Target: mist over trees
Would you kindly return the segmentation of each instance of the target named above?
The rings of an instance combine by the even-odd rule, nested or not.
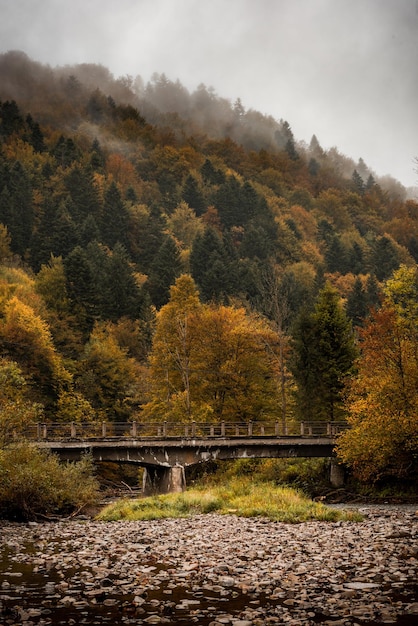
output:
[[[151,419],[196,420],[279,420],[284,427],[294,428],[302,418],[331,420],[359,417],[355,394],[345,401],[346,383],[366,380],[361,359],[370,359],[370,337],[381,328],[390,338],[397,328],[395,286],[401,273],[415,272],[418,260],[418,205],[394,179],[379,180],[361,158],[357,164],[334,149],[325,151],[314,133],[309,146],[297,141],[287,120],[276,120],[218,96],[212,88],[201,85],[193,92],[162,74],[145,84],[139,77],[114,78],[106,68],[92,64],[55,68],[36,63],[19,51],[0,55],[0,339],[3,375],[20,383],[7,401],[23,421],[41,419],[62,421]],[[10,426],[2,413],[0,433],[7,447]],[[408,366],[412,368],[416,337],[409,335]],[[345,450],[346,461],[356,465]]]

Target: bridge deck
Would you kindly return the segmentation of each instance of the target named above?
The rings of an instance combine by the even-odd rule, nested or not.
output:
[[[336,435],[344,428],[341,424],[317,423],[301,424],[301,431],[298,435],[280,434],[279,424],[204,424],[170,425],[166,423],[148,425],[131,423],[127,424],[38,424],[32,431],[32,439],[35,445],[58,454],[64,460],[76,460],[88,452],[96,462],[110,461],[121,463],[135,463],[145,467],[143,489],[145,494],[185,489],[185,467],[213,460],[226,460],[230,459],[316,457],[333,458]]]
[[[38,446],[57,453],[62,459],[73,460],[78,459],[84,453],[90,453],[94,460],[136,463],[143,465],[155,465],[171,467],[180,465],[184,467],[212,460],[222,460],[244,458],[281,458],[304,457],[332,457],[335,439],[327,437],[293,437],[263,438],[235,438],[150,440],[128,439],[103,439],[47,441],[36,442]]]

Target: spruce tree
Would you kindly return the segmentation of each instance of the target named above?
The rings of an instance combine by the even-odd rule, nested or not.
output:
[[[127,242],[129,215],[118,188],[114,182],[112,182],[105,194],[101,224],[101,233],[102,241],[112,249],[118,241],[127,247]]]
[[[352,289],[348,296],[346,309],[348,317],[352,320],[354,326],[362,326],[368,312],[367,297],[363,287],[361,279],[358,276],[355,281]]]
[[[313,311],[309,313],[304,312],[300,318],[294,332],[294,357],[292,369],[298,387],[297,400],[299,414],[302,419],[324,420],[333,421],[344,417],[342,394],[347,377],[353,372],[354,362],[357,353],[351,323],[341,304],[339,293],[327,282],[325,286],[320,292]]]
[[[168,302],[171,284],[174,284],[176,278],[180,275],[181,269],[180,253],[177,244],[171,236],[166,236],[151,266],[148,287],[152,303],[158,308],[164,305]]]

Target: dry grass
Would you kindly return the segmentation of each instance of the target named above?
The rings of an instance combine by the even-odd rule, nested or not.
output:
[[[197,514],[215,513],[220,514],[233,514],[245,517],[264,517],[272,520],[289,523],[298,523],[310,520],[317,520],[333,522],[341,520],[350,521],[359,521],[363,518],[358,512],[333,509],[321,503],[314,502],[295,489],[277,486],[272,483],[253,482],[249,476],[231,479],[227,484],[189,489],[183,493],[161,495],[135,499],[125,499],[108,506],[101,511],[97,519],[104,521],[131,520],[144,520],[185,517]]]

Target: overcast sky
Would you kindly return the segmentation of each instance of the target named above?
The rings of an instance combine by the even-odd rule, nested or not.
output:
[[[289,122],[297,140],[309,141],[314,133],[325,149],[335,146],[344,154],[356,160],[360,157],[380,176],[390,174],[406,186],[417,185],[418,181],[414,159],[418,154],[418,0],[0,0],[0,51],[21,50],[35,60],[54,66],[78,63],[102,63],[117,77],[128,74],[148,81],[154,72],[164,73],[172,80],[179,79],[191,92],[201,83],[213,87],[218,95],[234,101],[239,97],[244,106]]]

